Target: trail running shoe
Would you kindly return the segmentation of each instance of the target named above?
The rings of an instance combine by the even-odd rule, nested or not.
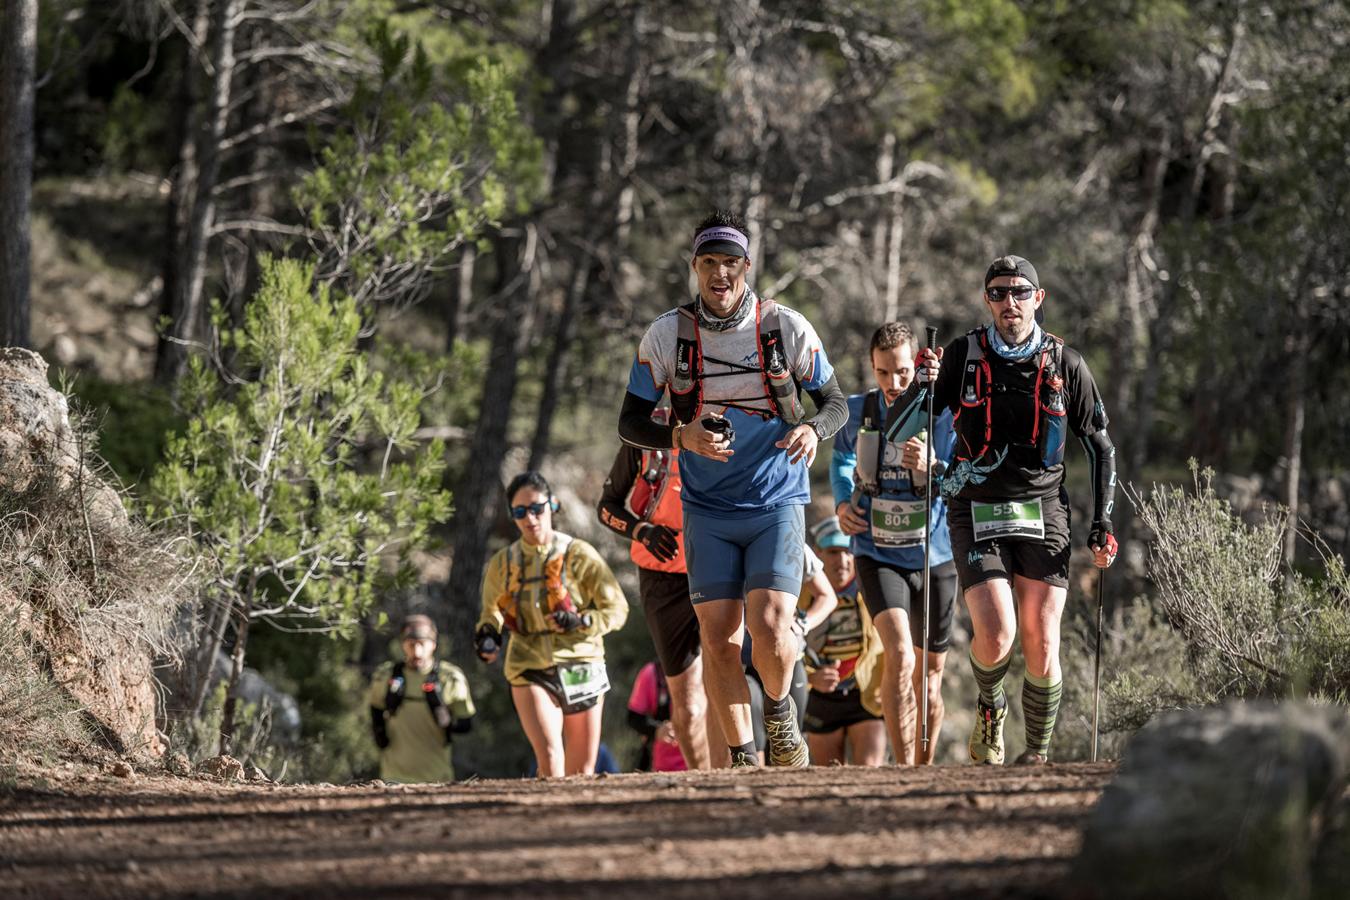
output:
[[[734,769],[741,768],[756,768],[760,766],[756,755],[740,751],[734,751],[731,755],[730,767]]]
[[[981,698],[977,703],[977,717],[969,742],[969,750],[972,761],[979,764],[1002,765],[1005,761],[1005,748],[1003,736],[1003,726],[1007,714],[1006,701],[1001,698],[999,704],[993,707],[986,705]]]
[[[808,749],[799,729],[795,704],[790,695],[786,711],[775,715],[765,715],[764,722],[767,735],[767,765],[777,767],[804,768],[809,766],[809,756]]]
[[[1030,750],[1025,750],[1015,761],[1015,765],[1025,765],[1042,766],[1048,764],[1048,759],[1046,755]]]

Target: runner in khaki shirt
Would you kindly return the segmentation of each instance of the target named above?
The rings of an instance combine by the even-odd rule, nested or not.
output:
[[[409,783],[454,781],[450,752],[452,734],[469,732],[475,710],[464,673],[450,662],[436,661],[437,629],[429,617],[416,614],[405,620],[401,631],[404,661],[384,663],[375,672],[368,692],[373,733],[380,751],[380,775],[384,781]]]
[[[479,657],[489,664],[499,656],[505,630],[510,632],[503,670],[511,687],[512,699],[535,754],[540,777],[594,773],[598,750],[604,694],[610,688],[604,661],[603,635],[623,627],[629,606],[611,570],[590,544],[554,530],[552,517],[558,506],[544,477],[538,472],[525,472],[512,480],[507,492],[512,518],[522,537],[491,557],[484,574],[481,611],[474,639]]]

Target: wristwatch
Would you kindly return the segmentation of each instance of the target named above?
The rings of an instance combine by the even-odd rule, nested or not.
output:
[[[827,438],[822,432],[820,424],[815,420],[810,420],[805,423],[810,426],[817,436],[818,441],[823,441]]]

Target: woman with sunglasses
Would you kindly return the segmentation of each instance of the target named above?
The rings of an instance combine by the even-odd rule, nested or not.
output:
[[[629,606],[612,572],[592,545],[553,529],[553,515],[559,507],[546,480],[539,472],[529,471],[515,477],[507,488],[511,517],[521,537],[491,557],[484,574],[481,611],[475,635],[476,652],[484,662],[493,663],[500,654],[504,630],[512,634],[506,649],[504,668],[517,713],[534,752],[540,778],[593,773],[598,752],[604,693],[610,688],[604,661],[603,636],[623,626]]]

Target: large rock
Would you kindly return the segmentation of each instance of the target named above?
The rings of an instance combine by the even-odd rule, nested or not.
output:
[[[34,352],[15,348],[0,348],[0,506],[21,509],[26,516],[11,519],[0,566],[22,567],[38,574],[11,581],[11,591],[0,580],[0,619],[19,630],[45,667],[85,714],[95,733],[114,751],[135,755],[157,755],[163,752],[156,727],[156,690],[150,653],[136,627],[151,600],[137,597],[119,597],[118,615],[89,614],[110,611],[95,586],[100,579],[70,577],[74,558],[85,559],[84,544],[91,541],[120,549],[131,547],[127,515],[116,492],[96,478],[81,461],[81,444],[71,426],[65,397],[47,384],[47,363]],[[74,524],[76,548],[60,543],[49,523],[61,517]],[[135,569],[142,564],[134,557],[120,564]]]
[[[1294,703],[1234,702],[1218,708],[1161,713],[1128,743],[1120,770],[1092,814],[1072,875],[1073,896],[1088,898],[1295,898],[1332,896],[1325,860],[1343,855],[1339,830],[1328,827],[1344,797],[1350,770],[1350,715],[1344,707]]]

